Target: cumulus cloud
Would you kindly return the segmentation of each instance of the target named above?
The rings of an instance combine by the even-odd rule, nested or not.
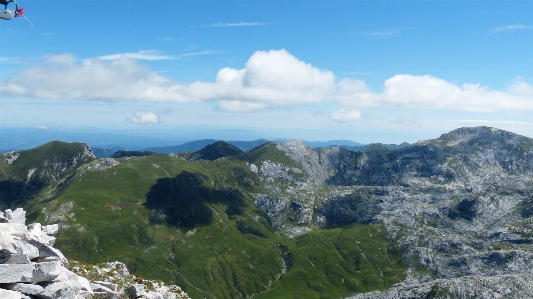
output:
[[[394,76],[386,80],[384,84],[384,91],[380,94],[371,92],[363,88],[347,94],[343,94],[340,103],[344,107],[335,114],[333,118],[346,121],[347,117],[340,117],[350,112],[358,112],[362,109],[370,107],[383,107],[399,109],[436,110],[446,110],[485,113],[520,111],[533,111],[533,86],[519,78],[515,79],[513,83],[504,91],[495,91],[486,86],[466,83],[461,86],[456,85],[442,79],[427,75],[423,76],[416,76],[403,74]]]
[[[80,62],[72,55],[55,55],[45,57],[46,63],[28,68],[8,79],[0,82],[0,90],[4,96],[25,96],[46,99],[121,101],[194,102],[202,102],[216,100],[220,101],[219,108],[236,111],[249,111],[278,105],[295,104],[303,104],[323,101],[335,88],[335,78],[333,73],[319,69],[299,60],[285,50],[264,52],[258,51],[251,56],[244,69],[223,68],[218,72],[215,82],[194,82],[188,85],[173,81],[150,70],[133,59],[128,57],[106,60],[99,58],[86,59]]]
[[[145,125],[146,124],[155,124],[159,123],[159,116],[156,114],[151,112],[145,111],[137,111],[134,116],[127,119],[127,121],[133,124]]]
[[[240,112],[259,110],[277,106],[313,104],[328,101],[338,103],[339,109],[331,115],[332,119],[342,122],[355,121],[362,118],[365,109],[376,108],[464,111],[482,113],[521,111],[533,111],[533,85],[518,77],[504,90],[492,90],[484,85],[467,83],[458,85],[430,75],[418,76],[403,73],[385,80],[383,93],[374,93],[363,81],[351,79],[337,79],[332,72],[320,69],[299,59],[283,50],[257,51],[251,56],[242,69],[225,67],[221,69],[213,82],[198,81],[186,84],[165,77],[140,64],[137,59],[123,56],[108,60],[93,58],[81,60],[72,55],[56,55],[46,56],[41,64],[30,67],[7,79],[0,81],[0,92],[3,97],[15,97],[20,96],[44,99],[159,102],[180,103],[201,103],[211,101],[221,110]],[[142,117],[136,115],[131,122],[142,123]],[[152,113],[152,121],[157,114]]]

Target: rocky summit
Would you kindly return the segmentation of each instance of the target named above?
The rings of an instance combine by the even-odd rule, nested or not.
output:
[[[58,229],[58,225],[41,226],[38,222],[25,226],[25,211],[19,208],[14,211],[9,209],[4,212],[0,211],[0,299],[25,299],[38,298],[47,299],[100,298],[125,298],[168,299],[188,298],[187,294],[181,291],[180,287],[174,286],[167,287],[163,284],[153,281],[144,281],[129,274],[125,265],[118,262],[106,264],[107,268],[76,266],[69,270],[69,263],[62,253],[53,247]],[[100,278],[105,277],[111,281],[91,281],[76,273],[97,277],[100,273]],[[151,290],[145,289],[145,282],[150,282]],[[89,275],[96,270],[97,274]]]

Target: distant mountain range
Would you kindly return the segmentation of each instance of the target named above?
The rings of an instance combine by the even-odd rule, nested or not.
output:
[[[168,154],[173,153],[194,152],[214,143],[218,142],[218,140],[212,139],[203,139],[174,146],[156,147],[149,147],[142,150],[158,153],[163,153]],[[323,148],[335,146],[341,147],[353,151],[363,151],[376,144],[367,144],[367,145],[347,140],[333,140],[325,142],[316,142],[302,141],[306,144],[315,148]],[[227,143],[232,145],[244,152],[248,151],[263,144],[272,141],[262,139],[251,141],[227,141]],[[96,147],[92,149],[95,156],[101,158],[110,157],[115,151],[122,150],[121,148],[105,149]],[[378,144],[390,148],[400,148],[410,145],[407,143],[403,143],[399,145],[391,144]]]

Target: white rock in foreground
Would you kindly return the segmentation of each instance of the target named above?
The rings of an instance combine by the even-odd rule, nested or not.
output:
[[[167,286],[155,281],[147,281],[153,286],[153,290],[146,290],[142,280],[130,274],[125,264],[118,262],[107,263],[105,268],[93,267],[99,277],[100,281],[91,282],[77,273],[88,274],[86,270],[82,271],[79,267],[74,267],[72,272],[66,268],[70,265],[68,261],[61,252],[53,247],[58,229],[57,225],[42,226],[36,223],[25,226],[25,211],[20,208],[14,211],[8,210],[4,212],[0,211],[0,299],[30,299],[34,298],[49,299],[70,299],[101,298],[118,299],[127,297],[127,290],[131,287],[138,291],[130,294],[129,298],[162,299],[190,298],[177,286]],[[114,282],[106,281],[110,279]]]

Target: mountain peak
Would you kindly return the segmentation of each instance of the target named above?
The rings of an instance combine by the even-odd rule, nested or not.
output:
[[[526,138],[517,134],[507,131],[491,127],[481,126],[477,127],[464,127],[456,129],[441,135],[438,139],[424,140],[419,142],[419,144],[433,144],[443,146],[454,146],[464,142],[467,143],[476,140],[483,143],[490,142],[501,141],[512,144],[517,143],[519,139]]]
[[[243,153],[243,151],[233,145],[223,141],[218,141],[214,143],[206,146],[193,154],[191,160],[197,160],[201,159],[206,160],[215,160],[219,158],[239,155]]]

